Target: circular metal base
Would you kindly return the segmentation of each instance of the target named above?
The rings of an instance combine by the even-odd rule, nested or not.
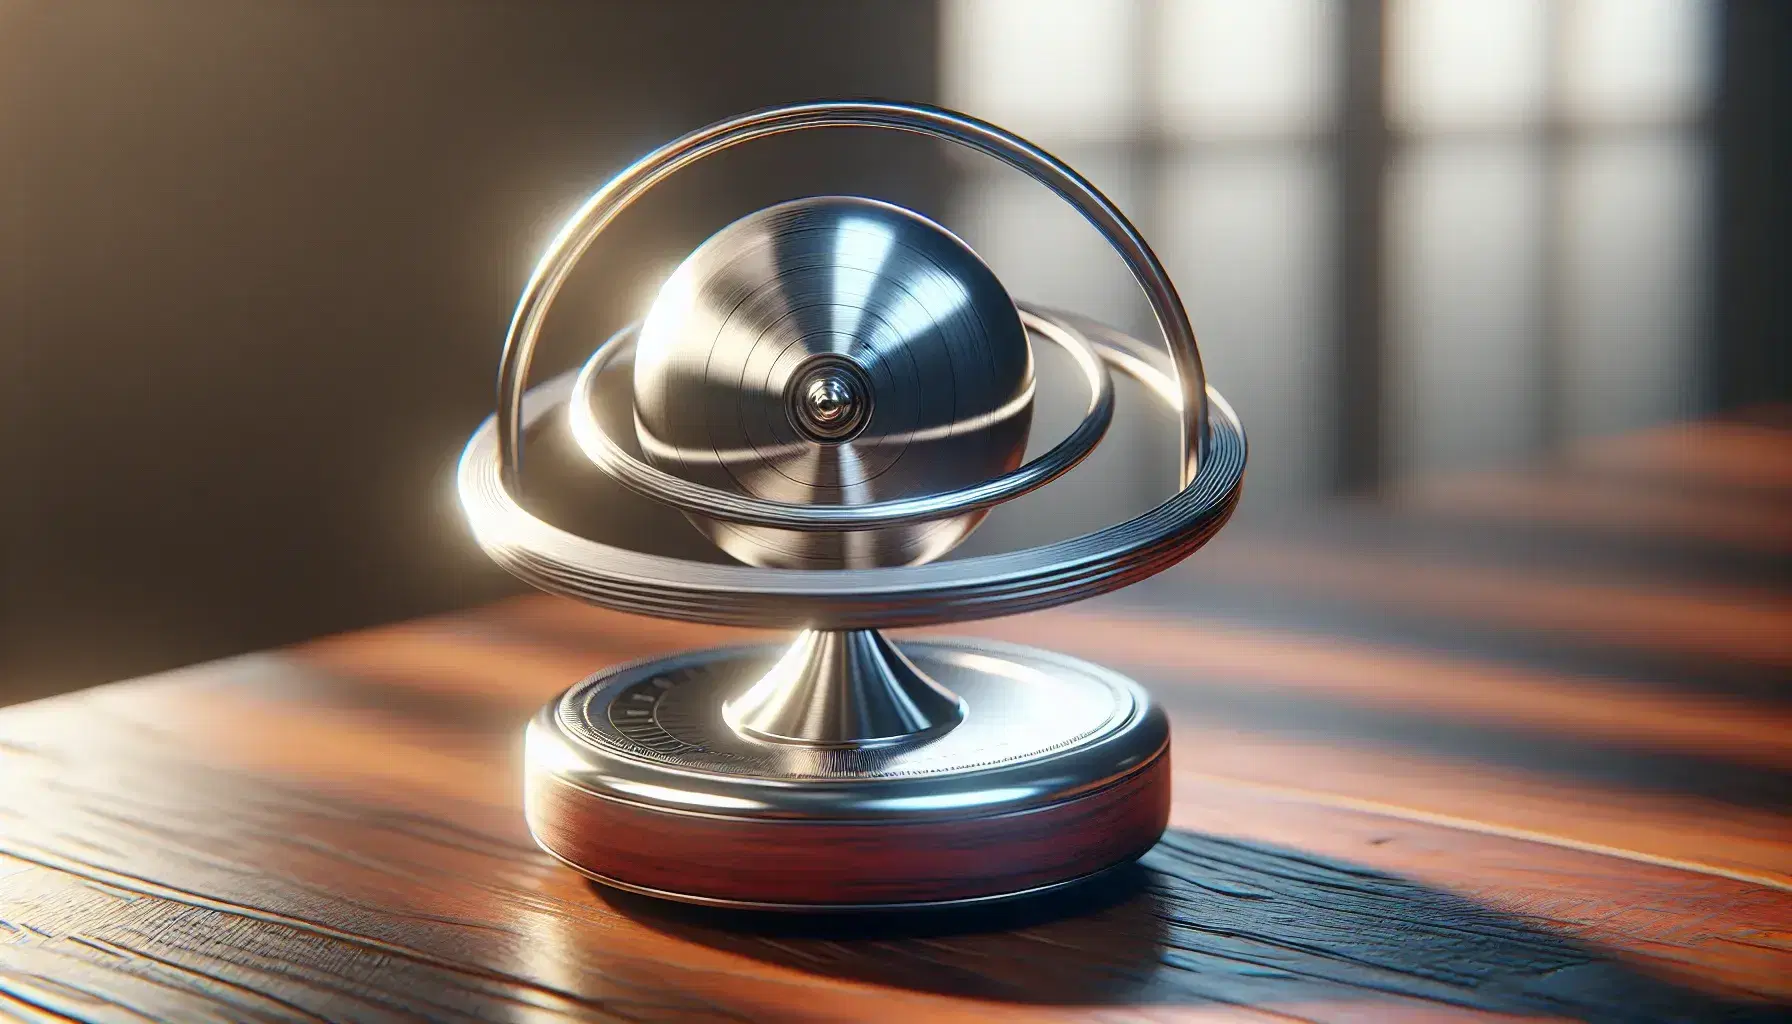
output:
[[[543,708],[528,730],[526,805],[530,828],[541,847],[590,877],[635,892],[707,905],[800,910],[906,907],[987,901],[1071,883],[1138,856],[1155,843],[1168,821],[1170,787],[1167,722],[1140,687],[1114,672],[1062,655],[987,641],[929,641],[899,645],[916,666],[964,698],[968,714],[949,732],[889,746],[844,749],[766,742],[736,733],[723,719],[723,702],[763,675],[785,648],[778,645],[713,649],[621,666],[592,676]]]

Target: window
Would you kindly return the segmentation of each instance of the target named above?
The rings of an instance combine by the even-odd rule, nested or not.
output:
[[[1392,0],[1387,9],[1387,111],[1395,141],[1387,183],[1387,318],[1395,469],[1415,471],[1509,460],[1577,436],[1634,428],[1687,413],[1696,391],[1705,152],[1699,129],[1705,101],[1710,5],[1700,0]]]
[[[1246,418],[1254,440],[1250,501],[1271,502],[1328,490],[1348,394],[1340,394],[1339,272],[1347,260],[1377,260],[1380,387],[1383,463],[1392,473],[1506,461],[1577,436],[1630,428],[1685,414],[1696,391],[1706,170],[1702,126],[1709,84],[1710,0],[1387,0],[1381,7],[1381,91],[1368,115],[1385,137],[1369,196],[1344,190],[1344,123],[1361,124],[1362,112],[1341,109],[1351,34],[1345,20],[1376,8],[1311,0],[943,0],[942,100],[1028,135],[1085,172],[1133,218],[1165,261],[1187,299],[1211,374]],[[1137,290],[1094,232],[1041,188],[998,166],[965,162],[952,225],[985,255],[1017,297],[1077,309],[1147,336],[1155,329]],[[1140,486],[1133,509],[1162,497],[1161,468],[1162,447],[1120,435],[1121,454],[1091,466],[1103,491]],[[1354,203],[1372,202],[1379,229],[1366,241],[1340,234]]]

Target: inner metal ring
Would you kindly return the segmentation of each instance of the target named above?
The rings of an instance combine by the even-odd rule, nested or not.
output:
[[[597,379],[626,351],[631,351],[638,329],[631,325],[601,344],[577,375],[569,403],[570,430],[578,446],[599,469],[637,493],[685,511],[737,524],[815,531],[864,530],[940,519],[994,506],[1037,489],[1068,472],[1092,452],[1110,427],[1113,411],[1113,385],[1101,356],[1080,329],[1058,319],[1042,316],[1021,305],[1021,320],[1030,332],[1056,344],[1073,359],[1090,391],[1084,418],[1062,441],[1017,469],[967,487],[914,497],[850,505],[793,503],[724,491],[675,476],[632,456],[608,435],[594,410]],[[731,452],[705,453],[709,456],[729,460]],[[741,457],[760,459],[763,453],[750,452]]]
[[[457,479],[462,504],[478,544],[503,568],[540,589],[621,611],[720,625],[837,629],[914,626],[995,617],[1052,607],[1119,589],[1168,568],[1202,546],[1224,523],[1239,500],[1246,459],[1246,439],[1236,415],[1217,391],[1205,395],[1213,410],[1207,448],[1194,479],[1161,505],[1135,518],[1074,538],[1023,550],[900,567],[839,570],[787,570],[691,561],[629,550],[583,538],[543,522],[521,506],[504,476],[496,415],[476,430],[459,464]],[[1152,394],[1174,408],[1181,384],[1167,356],[1153,347],[1105,328],[1086,336],[1108,366],[1139,379]],[[573,392],[575,374],[569,372],[529,390],[522,405],[520,426],[526,429],[558,410]],[[1027,312],[1056,324],[1083,326],[1083,322],[1031,306]]]

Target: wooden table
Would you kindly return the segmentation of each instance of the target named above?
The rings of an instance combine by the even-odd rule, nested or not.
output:
[[[959,628],[1053,647],[1129,670],[1152,686],[1175,715],[1176,800],[1171,832],[1135,871],[1096,889],[1001,910],[892,919],[788,919],[692,912],[604,892],[532,847],[518,811],[521,723],[542,700],[599,665],[740,635],[609,614],[540,598],[309,643],[0,711],[0,1015],[49,1020],[619,1019],[624,1020],[1430,1020],[1515,1015],[1595,1020],[1785,1019],[1792,1010],[1792,603],[1792,431],[1754,421],[1665,430],[1585,447],[1540,472],[1467,475],[1281,522],[1242,522],[1189,564],[1123,595],[1067,610]]]

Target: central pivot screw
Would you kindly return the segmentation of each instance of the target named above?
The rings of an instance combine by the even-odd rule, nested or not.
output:
[[[833,425],[851,418],[856,412],[858,397],[850,379],[841,374],[831,374],[811,381],[806,396],[808,417],[817,425]]]
[[[798,373],[792,383],[791,419],[801,433],[813,440],[826,443],[838,443],[854,437],[869,419],[870,393],[862,369],[843,359],[819,359]]]

